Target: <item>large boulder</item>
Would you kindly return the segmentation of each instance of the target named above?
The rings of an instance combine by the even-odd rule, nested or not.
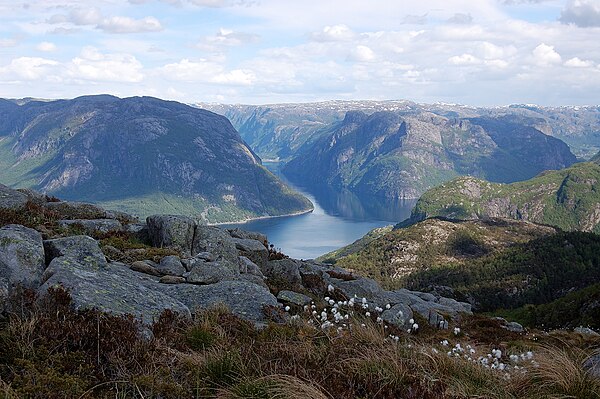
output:
[[[265,244],[269,242],[266,235],[256,232],[251,232],[247,231],[237,228],[234,229],[230,229],[228,230],[230,235],[234,238],[245,239],[249,239],[256,240],[260,242]]]
[[[90,220],[82,219],[75,219],[73,220],[58,220],[58,226],[65,228],[74,228],[81,229],[83,234],[92,235],[96,233],[103,233],[103,234],[119,232],[122,230],[122,224],[118,220],[110,219],[94,219]]]
[[[99,219],[106,218],[106,210],[99,206],[92,204],[79,202],[62,201],[58,202],[47,202],[44,206],[48,209],[57,213],[61,219]]]
[[[45,282],[38,290],[41,297],[52,287],[62,287],[69,290],[75,309],[89,309],[93,308],[116,315],[131,314],[146,324],[150,324],[157,319],[166,308],[185,316],[190,316],[189,310],[184,304],[155,288],[159,286],[158,280],[149,276],[133,272],[124,265],[118,264],[105,264],[96,268],[90,268],[88,264],[68,256],[62,256],[53,259],[44,274]]]
[[[399,303],[386,310],[382,313],[381,318],[388,323],[402,329],[408,329],[412,327],[409,322],[414,317],[412,309],[408,305],[403,303]]]
[[[61,257],[67,257],[76,261],[90,269],[97,269],[106,266],[107,262],[105,257],[98,244],[98,242],[89,236],[79,235],[49,240],[45,240],[44,243],[46,262],[48,265],[54,258]]]
[[[206,309],[219,304],[223,304],[230,309],[232,313],[247,320],[258,322],[262,322],[266,321],[263,309],[266,306],[277,306],[277,299],[265,288],[247,281],[222,281],[215,284],[207,285],[192,285],[188,284],[176,285],[164,285],[163,292],[171,296],[187,306],[190,310],[201,309]]]
[[[375,303],[381,306],[386,304],[385,292],[377,282],[369,278],[360,278],[352,280],[343,280],[335,278],[331,278],[331,285],[341,291],[346,297],[351,298],[357,297],[360,298],[366,298],[371,302]]]
[[[272,280],[281,284],[293,287],[302,285],[302,278],[300,274],[299,269],[301,262],[297,260],[287,258],[289,259],[276,260],[267,262],[261,269],[263,274],[267,279]]]
[[[24,208],[28,201],[28,197],[27,195],[16,190],[14,190],[4,185],[0,184],[0,209],[18,210]]]
[[[236,279],[239,275],[239,271],[238,266],[224,259],[213,262],[197,262],[187,276],[186,281],[191,284],[213,284],[225,280],[231,280]]]
[[[157,269],[160,273],[166,275],[179,276],[183,276],[186,270],[178,256],[170,255],[171,256],[166,256],[161,259]]]
[[[238,251],[232,237],[224,230],[217,227],[201,225],[198,225],[196,229],[192,250],[192,257],[203,252],[208,252],[217,258],[221,257],[233,263],[237,263]]]
[[[247,257],[260,267],[263,267],[269,260],[269,254],[268,250],[262,242],[252,239],[236,238],[232,238],[233,241],[237,250],[238,250],[240,255]]]
[[[35,230],[19,225],[6,225],[0,229],[0,278],[4,278],[6,283],[10,286],[20,285],[26,288],[37,288],[41,282],[41,278],[45,268],[44,248],[41,234]]]
[[[172,247],[188,255],[192,254],[192,244],[194,237],[196,226],[196,222],[191,218],[185,216],[169,215],[153,215],[146,219],[149,237],[153,246],[158,247]]]

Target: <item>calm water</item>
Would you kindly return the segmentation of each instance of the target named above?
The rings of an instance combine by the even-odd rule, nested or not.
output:
[[[259,220],[243,224],[228,225],[225,227],[239,227],[246,230],[257,231],[267,235],[270,241],[292,258],[311,259],[351,243],[365,234],[371,229],[397,223],[409,217],[416,200],[398,201],[388,201],[380,199],[372,199],[360,198],[349,192],[338,193],[330,191],[315,192],[304,189],[288,183],[311,200],[316,207],[312,213],[296,216]],[[274,173],[285,179],[280,173],[278,164],[265,162],[264,165]]]

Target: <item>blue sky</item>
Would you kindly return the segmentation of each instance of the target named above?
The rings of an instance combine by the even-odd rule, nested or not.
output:
[[[70,98],[88,94],[107,93],[121,96],[148,95],[185,102],[263,103],[316,101],[332,99],[407,99],[422,102],[445,102],[478,105],[500,105],[512,103],[535,103],[544,105],[600,104],[600,0],[429,0],[411,1],[389,0],[105,0],[88,1],[60,0],[0,0],[0,97]]]

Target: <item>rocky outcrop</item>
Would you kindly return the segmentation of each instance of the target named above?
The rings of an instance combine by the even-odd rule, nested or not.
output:
[[[197,225],[195,221],[189,217],[172,215],[155,215],[147,217],[146,221],[148,226],[149,236],[153,246],[158,247],[173,247],[187,254],[192,254],[192,244],[194,237],[195,230]]]
[[[59,220],[58,225],[64,228],[79,229],[85,234],[90,235],[101,233],[105,234],[110,233],[114,233],[122,231],[123,227],[121,223],[117,220],[111,219],[96,219],[92,220],[80,219],[74,219],[72,220]]]
[[[6,225],[0,229],[0,282],[4,281],[4,288],[0,287],[0,291],[4,291],[9,289],[9,287],[20,286],[27,288],[37,288],[41,282],[42,277],[45,267],[44,247],[41,234],[35,230],[19,225]]]
[[[28,200],[28,196],[26,194],[19,192],[1,184],[0,185],[0,209],[4,209],[15,210],[23,208],[26,204]]]

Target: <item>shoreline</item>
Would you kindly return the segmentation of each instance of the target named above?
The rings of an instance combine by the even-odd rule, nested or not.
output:
[[[260,216],[252,218],[244,219],[240,221],[232,222],[227,222],[207,223],[207,226],[211,226],[234,225],[240,225],[259,220],[263,220],[279,218],[295,216],[298,216],[314,212],[314,206],[313,208],[301,211],[291,213],[287,214],[270,216]]]

